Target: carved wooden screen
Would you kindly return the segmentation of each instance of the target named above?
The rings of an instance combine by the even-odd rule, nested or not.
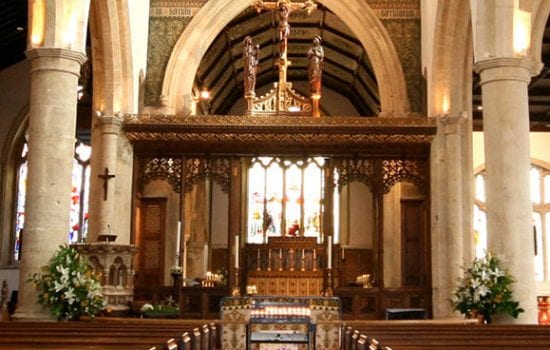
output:
[[[136,244],[140,247],[137,259],[136,279],[135,281],[136,287],[146,287],[163,286],[164,248],[165,225],[166,209],[166,198],[143,198],[141,203],[139,231],[136,236]]]

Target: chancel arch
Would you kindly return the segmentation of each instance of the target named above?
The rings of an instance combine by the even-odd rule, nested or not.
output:
[[[196,73],[202,59],[208,48],[215,38],[229,22],[233,18],[250,6],[255,5],[253,0],[225,4],[208,1],[193,18],[180,37],[173,50],[165,72],[160,99],[161,103],[161,111],[168,113],[189,113],[190,103],[193,96],[193,85]],[[404,115],[410,111],[410,104],[403,70],[394,45],[382,23],[375,14],[373,10],[366,2],[359,0],[353,0],[345,3],[335,0],[318,1],[341,18],[346,18],[346,23],[362,44],[368,54],[373,66],[374,71],[379,83],[381,111],[382,116]]]

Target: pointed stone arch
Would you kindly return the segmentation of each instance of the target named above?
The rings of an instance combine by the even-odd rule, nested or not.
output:
[[[184,112],[191,95],[196,72],[204,55],[215,38],[231,20],[248,7],[254,4],[255,0],[225,2],[208,1],[195,16],[183,33],[174,47],[166,69],[162,87],[161,98],[164,102],[164,112],[169,113],[179,113]],[[394,45],[383,25],[369,5],[363,0],[319,0],[319,2],[335,13],[338,17],[346,19],[346,23],[350,29],[359,39],[370,58],[374,72],[378,80],[382,115],[392,115],[410,112],[410,107],[403,70]]]

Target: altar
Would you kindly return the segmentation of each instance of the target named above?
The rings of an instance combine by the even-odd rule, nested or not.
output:
[[[331,297],[307,297],[267,296],[265,297],[228,297],[222,301],[220,318],[222,322],[222,348],[226,350],[240,350],[244,349],[259,350],[275,349],[318,350],[333,350],[339,347],[339,323],[341,319],[340,299]]]
[[[322,244],[317,244],[317,237],[270,237],[267,244],[247,244],[245,248],[246,264],[248,273],[247,278],[247,286],[253,290],[255,295],[317,296],[321,295],[323,291],[323,270],[321,262],[324,251]]]

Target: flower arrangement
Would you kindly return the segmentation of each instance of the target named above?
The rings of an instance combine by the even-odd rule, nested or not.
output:
[[[179,309],[175,303],[175,301],[171,297],[164,303],[154,305],[147,303],[143,304],[140,310],[141,317],[150,318],[179,318]]]
[[[464,273],[463,277],[458,279],[458,286],[454,293],[454,298],[451,302],[454,310],[460,311],[464,315],[472,317],[481,314],[486,322],[490,322],[491,316],[497,313],[506,313],[515,318],[524,310],[519,307],[519,302],[514,301],[512,297],[511,284],[515,281],[508,271],[500,267],[500,262],[497,257],[487,254],[483,259],[474,259],[471,267],[467,268],[463,267]]]
[[[86,259],[79,254],[77,250],[66,245],[62,245],[55,253],[48,265],[43,266],[39,273],[34,273],[28,280],[38,292],[38,303],[50,308],[51,313],[59,319],[63,319],[74,320],[78,319],[83,315],[94,317],[106,306],[102,292],[102,287],[93,271],[88,267]]]

